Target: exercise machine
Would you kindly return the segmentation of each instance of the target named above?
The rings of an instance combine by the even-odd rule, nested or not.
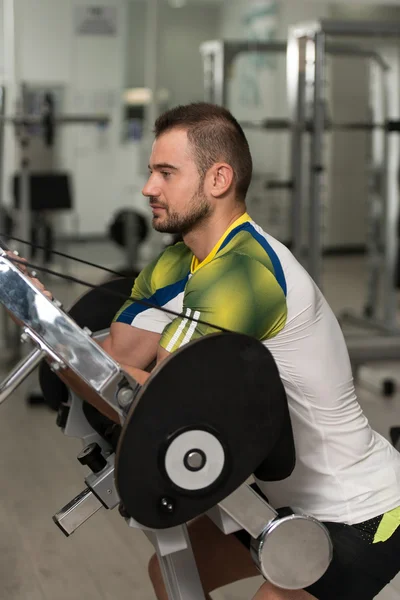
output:
[[[138,266],[140,245],[145,241],[149,233],[149,223],[145,216],[136,210],[131,208],[126,208],[117,210],[110,222],[108,230],[110,239],[123,249],[125,257],[125,262],[121,267],[117,267],[119,272],[127,277],[131,275],[136,276],[141,272]]]
[[[22,113],[9,116],[0,113],[0,131],[4,131],[6,125],[14,126],[20,150],[20,168],[13,180],[13,192],[17,214],[12,235],[24,241],[32,240],[32,214],[40,212],[71,209],[72,205],[72,196],[71,183],[67,174],[50,174],[32,173],[30,167],[32,158],[31,153],[33,127],[41,132],[45,145],[53,146],[59,126],[66,126],[72,124],[78,124],[104,128],[109,122],[109,117],[105,115],[62,115],[56,113],[54,102],[49,102],[49,98],[45,95],[41,114],[35,115]],[[7,324],[4,318],[6,337],[2,354],[4,361],[11,362],[19,359],[21,355],[21,346],[15,336],[13,327]],[[6,240],[6,233],[5,228],[0,231],[0,239]],[[6,209],[0,199],[0,212]],[[18,243],[12,246],[20,250],[22,244]],[[0,153],[0,158],[4,150],[1,146]],[[0,134],[0,143],[3,138]]]
[[[284,589],[301,589],[318,580],[329,566],[332,556],[332,544],[326,528],[313,517],[295,513],[288,507],[273,507],[247,483],[252,474],[260,480],[278,480],[289,476],[295,465],[294,443],[285,391],[272,356],[262,343],[243,334],[225,333],[211,335],[190,343],[166,359],[141,386],[95,342],[107,335],[107,329],[93,333],[64,312],[58,301],[46,298],[18,268],[3,249],[0,253],[0,301],[21,325],[23,339],[34,346],[29,355],[12,370],[0,386],[0,404],[6,401],[21,382],[44,360],[58,379],[66,381],[70,390],[58,421],[65,434],[82,439],[83,449],[77,458],[92,471],[85,479],[85,489],[53,516],[55,522],[67,537],[99,510],[119,508],[129,527],[141,529],[153,544],[157,553],[170,600],[204,600],[204,594],[188,536],[187,522],[207,513],[225,535],[244,528],[252,537],[252,558],[265,579]],[[105,418],[108,424],[107,435],[99,422]],[[83,402],[76,392],[79,385],[81,395],[91,402]],[[55,392],[51,382],[46,391]],[[105,294],[97,289],[88,294]],[[109,323],[110,315],[105,312],[105,321]]]
[[[322,225],[322,214],[323,210],[322,191],[325,173],[324,140],[326,129],[325,61],[330,37],[347,36],[393,39],[400,36],[400,27],[395,23],[321,20],[317,22],[296,25],[290,29],[287,54],[288,95],[293,122],[292,142],[294,251],[301,261],[307,248],[307,269],[318,285],[322,285],[321,276],[323,246]],[[398,175],[400,122],[397,108],[398,102],[397,61],[388,60],[376,55],[371,62],[370,78],[373,115],[376,121],[344,124],[348,130],[368,131],[373,134],[371,155],[372,167],[372,178],[369,202],[369,231],[368,246],[369,276],[364,314],[360,316],[349,314],[343,316],[342,320],[390,335],[398,335],[396,275],[397,271],[398,233],[397,229],[399,196]],[[304,135],[310,136],[310,158],[308,171],[304,177]],[[308,208],[308,234],[305,239],[302,225]],[[378,291],[381,287],[381,310],[378,310]],[[390,104],[394,113],[393,118],[389,116]]]

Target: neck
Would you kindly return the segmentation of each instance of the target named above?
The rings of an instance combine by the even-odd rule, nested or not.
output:
[[[183,236],[183,240],[186,246],[188,246],[197,259],[201,262],[208,256],[218,241],[229,227],[241,216],[246,212],[246,207],[244,203],[235,207],[235,209],[228,214],[223,214],[219,215],[215,214],[212,215]]]

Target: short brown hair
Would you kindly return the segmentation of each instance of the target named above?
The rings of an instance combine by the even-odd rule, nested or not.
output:
[[[201,177],[203,178],[212,165],[219,161],[227,162],[232,168],[234,173],[237,199],[244,201],[251,181],[252,173],[252,159],[248,143],[242,128],[230,112],[221,106],[202,102],[176,107],[166,112],[157,119],[155,125],[155,138],[168,131],[175,128],[186,129],[189,142],[193,149],[197,166]]]

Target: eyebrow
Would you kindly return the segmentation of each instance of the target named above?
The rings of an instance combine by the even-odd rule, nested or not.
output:
[[[168,163],[157,163],[152,166],[150,165],[148,165],[148,169],[151,170],[159,170],[167,168],[167,169],[171,169],[177,171],[178,169],[179,168],[175,166]]]

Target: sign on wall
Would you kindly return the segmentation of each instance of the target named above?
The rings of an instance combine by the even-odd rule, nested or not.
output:
[[[76,31],[77,35],[115,36],[117,35],[117,6],[77,6],[75,9],[75,17]]]
[[[262,88],[262,78],[264,73],[276,70],[276,56],[264,53],[256,53],[247,55],[244,59],[242,64],[240,90],[240,101],[243,106],[257,107],[261,108],[263,104],[264,91]],[[277,0],[253,0],[248,2],[242,16],[242,28],[245,32],[245,36],[247,40],[264,42],[276,39],[278,27],[278,4]]]

